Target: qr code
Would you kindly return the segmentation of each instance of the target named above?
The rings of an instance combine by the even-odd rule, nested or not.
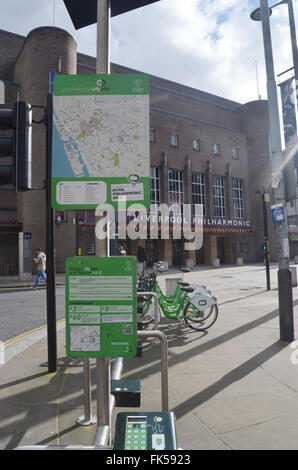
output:
[[[123,333],[126,334],[132,334],[132,325],[124,325],[123,328]]]

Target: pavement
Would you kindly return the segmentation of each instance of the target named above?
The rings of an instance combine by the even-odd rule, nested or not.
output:
[[[188,450],[205,450],[258,449],[271,450],[298,449],[298,348],[298,344],[290,345],[279,341],[277,270],[274,265],[271,270],[272,291],[266,292],[265,267],[257,264],[241,267],[203,268],[185,275],[185,281],[205,283],[219,299],[219,318],[207,334],[192,331],[179,321],[162,320],[160,328],[169,338],[169,382],[170,408],[175,413],[179,447]],[[76,419],[83,414],[83,380],[81,359],[66,358],[64,321],[58,323],[58,371],[54,374],[47,374],[47,352],[46,329],[40,328],[5,343],[5,363],[0,369],[0,449],[12,449],[18,446],[37,444],[48,445],[91,445],[97,426],[81,427],[76,424]],[[160,370],[159,345],[152,342],[145,342],[143,350],[143,358],[126,359],[123,378],[142,378],[142,411],[157,411],[161,409]],[[96,379],[95,363],[91,359],[92,393],[92,409],[96,411],[95,390]],[[166,277],[177,277],[177,273],[171,272],[159,277],[160,284],[164,289]],[[298,288],[294,288],[295,320],[298,315]]]

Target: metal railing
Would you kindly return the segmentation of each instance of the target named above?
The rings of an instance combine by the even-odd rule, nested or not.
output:
[[[100,416],[109,414],[109,424],[111,422],[115,407],[116,400],[114,395],[110,394],[110,385],[105,387],[106,381],[100,381],[100,370],[97,369],[98,377],[97,381],[100,386],[97,391],[97,411],[101,413],[97,420],[98,424],[92,446],[59,446],[55,445],[43,446],[34,445],[30,446],[20,446],[14,450],[111,450],[111,425],[102,424],[100,420],[107,419]],[[169,411],[168,369],[168,345],[167,336],[162,332],[158,330],[150,331],[137,331],[137,339],[144,339],[155,338],[159,340],[161,345],[161,403],[162,411]],[[95,424],[91,412],[91,384],[90,363],[89,358],[84,358],[84,416],[77,420],[78,424],[86,425]],[[120,381],[123,368],[123,358],[116,358],[112,364],[111,379]]]

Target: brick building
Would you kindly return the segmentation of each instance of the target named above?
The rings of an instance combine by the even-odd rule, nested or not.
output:
[[[151,200],[156,203],[175,203],[204,204],[204,244],[202,249],[196,252],[184,252],[183,241],[165,240],[127,241],[127,252],[136,254],[138,245],[145,245],[148,266],[158,259],[167,260],[170,266],[182,262],[191,266],[198,264],[211,264],[215,258],[220,258],[221,263],[234,264],[240,256],[247,263],[262,260],[263,221],[262,192],[268,188],[270,169],[268,134],[268,101],[255,101],[245,104],[235,102],[158,77],[150,76]],[[77,52],[76,42],[65,30],[52,27],[43,27],[33,30],[25,37],[0,30],[0,78],[5,84],[5,104],[9,106],[18,97],[34,106],[33,117],[35,121],[41,121],[49,84],[50,72],[69,74],[95,73],[95,58]],[[20,231],[32,233],[32,247],[45,246],[45,127],[41,124],[33,124],[33,191],[17,194],[13,188],[0,186],[0,276],[4,274],[8,264],[10,273],[16,274],[18,270],[18,239]],[[56,255],[58,272],[63,272],[65,257],[74,256],[79,246],[83,255],[93,255],[95,245],[94,228],[95,220],[94,213],[89,211],[70,212],[64,213],[56,212]],[[112,73],[130,73],[135,71],[112,63]],[[273,226],[269,219],[272,254],[276,252]]]

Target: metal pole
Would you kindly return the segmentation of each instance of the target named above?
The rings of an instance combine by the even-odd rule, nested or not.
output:
[[[283,205],[286,215],[285,187],[285,183],[282,170],[283,166],[283,159],[281,138],[277,88],[275,78],[270,23],[268,0],[260,0],[266,66],[267,78],[268,99],[270,130],[272,154],[272,172],[274,177],[277,182],[274,189],[274,195],[275,203],[279,203]],[[289,242],[287,216],[285,220],[277,225],[277,231],[279,262],[278,280],[279,296],[280,340],[288,342],[292,342],[294,338],[293,299],[291,277],[291,273],[289,267]]]
[[[52,152],[52,124],[53,102],[52,94],[47,94],[46,117],[46,244],[47,266],[47,329],[48,351],[48,369],[49,373],[55,373],[57,370],[57,341],[56,318],[56,295],[55,266],[55,235],[54,212],[52,208],[51,199]]]
[[[98,425],[96,433],[93,442],[94,445],[99,446],[106,446],[111,440],[111,426],[107,425]],[[123,358],[118,358],[114,360],[111,376],[112,380],[120,380],[123,368]],[[110,395],[109,405],[109,409],[110,421],[112,420],[112,417],[115,406],[115,399],[114,395]]]
[[[162,411],[169,411],[169,402],[168,379],[168,343],[167,336],[163,332],[159,331],[138,331],[137,337],[141,339],[148,338],[155,338],[159,339],[161,346],[161,379],[162,401]]]
[[[262,197],[263,203],[263,208],[264,228],[264,241],[269,242],[268,218],[267,211],[267,206],[265,196],[265,192]],[[270,255],[267,249],[266,254],[266,273],[267,291],[271,291],[270,272]]]
[[[98,0],[97,15],[97,54],[96,73],[101,74],[110,74],[110,29],[111,7],[111,0]],[[106,256],[117,256],[117,242],[114,238],[110,240],[109,232],[110,230],[110,221],[108,217],[108,234],[106,248]],[[114,230],[114,227],[111,229]]]
[[[291,36],[292,50],[293,56],[293,60],[296,80],[298,80],[298,57],[297,38],[296,31],[295,18],[293,5],[293,1],[291,0],[287,1],[288,5],[289,15],[289,20]]]
[[[111,9],[110,0],[97,0],[97,51],[96,74],[110,74],[110,27]],[[108,437],[109,443],[111,440],[111,428],[110,405],[110,359],[106,358],[99,358],[96,360],[97,376],[97,418],[98,428],[109,429]],[[100,243],[100,240],[96,240],[96,252],[97,256],[107,256],[109,251],[108,248],[109,240],[105,243]]]
[[[111,9],[110,0],[97,0],[97,51],[96,74],[110,74],[110,27]]]
[[[84,415],[80,417],[76,420],[77,424],[84,426],[89,426],[95,424],[97,420],[96,416],[91,414],[91,381],[90,364],[90,360],[87,356],[83,360],[83,366],[84,388]]]
[[[110,358],[101,358],[97,360],[97,420],[98,426],[102,425],[111,427],[110,414],[110,409],[109,411],[110,403],[110,379],[111,381],[110,372]]]
[[[90,366],[90,359],[88,358],[84,358],[84,395],[85,393],[84,409],[85,417],[86,421],[90,422],[91,420],[91,395]]]

